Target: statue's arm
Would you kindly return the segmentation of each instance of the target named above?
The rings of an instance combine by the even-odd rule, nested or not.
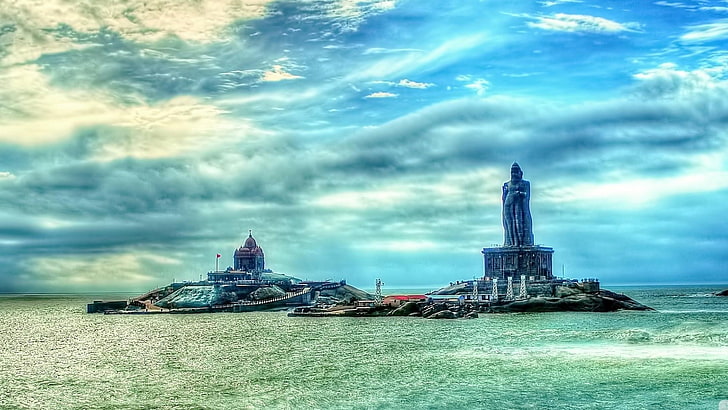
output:
[[[523,191],[525,201],[527,201],[527,203],[530,199],[530,182],[524,180],[523,183],[524,193]]]
[[[508,184],[507,182],[503,184],[502,191],[502,202],[505,202],[508,192]]]

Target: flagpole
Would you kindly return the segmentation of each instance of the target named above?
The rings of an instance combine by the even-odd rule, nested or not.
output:
[[[216,273],[219,269],[219,254],[216,254],[215,265],[215,271]]]

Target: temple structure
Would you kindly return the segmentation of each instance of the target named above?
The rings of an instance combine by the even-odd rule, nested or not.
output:
[[[532,220],[530,212],[530,182],[523,179],[523,173],[519,165],[514,162],[511,168],[511,179],[503,184],[502,191],[502,222],[504,229],[504,243],[502,247],[498,246],[483,248],[482,253],[484,257],[484,280],[488,281],[493,279],[504,280],[510,279],[519,281],[522,276],[528,281],[549,280],[553,278],[552,263],[553,248],[534,244],[534,238],[532,230]]]
[[[234,267],[229,267],[223,271],[213,271],[208,273],[208,281],[217,283],[222,282],[249,281],[256,281],[261,280],[261,273],[271,273],[271,271],[265,269],[265,263],[264,252],[253,237],[250,230],[249,235],[241,246],[234,251],[233,258]]]
[[[242,246],[235,250],[233,258],[234,260],[234,269],[244,271],[261,271],[265,269],[264,254],[262,248],[258,246],[256,241],[252,236],[252,231],[249,231],[249,235]]]

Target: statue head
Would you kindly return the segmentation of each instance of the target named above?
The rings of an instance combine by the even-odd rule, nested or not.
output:
[[[522,170],[517,162],[514,162],[511,167],[511,180],[517,181],[521,180],[523,175],[523,171]]]

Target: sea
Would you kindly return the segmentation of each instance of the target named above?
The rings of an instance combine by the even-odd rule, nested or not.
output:
[[[182,315],[109,315],[85,313],[85,305],[96,299],[124,299],[133,295],[0,295],[0,409],[717,409],[728,409],[728,298],[713,295],[728,286],[701,286],[610,287],[658,310],[653,312],[624,311],[609,313],[566,312],[505,314],[482,314],[475,320],[431,320],[413,317],[287,317],[285,311],[244,313],[213,313]]]

